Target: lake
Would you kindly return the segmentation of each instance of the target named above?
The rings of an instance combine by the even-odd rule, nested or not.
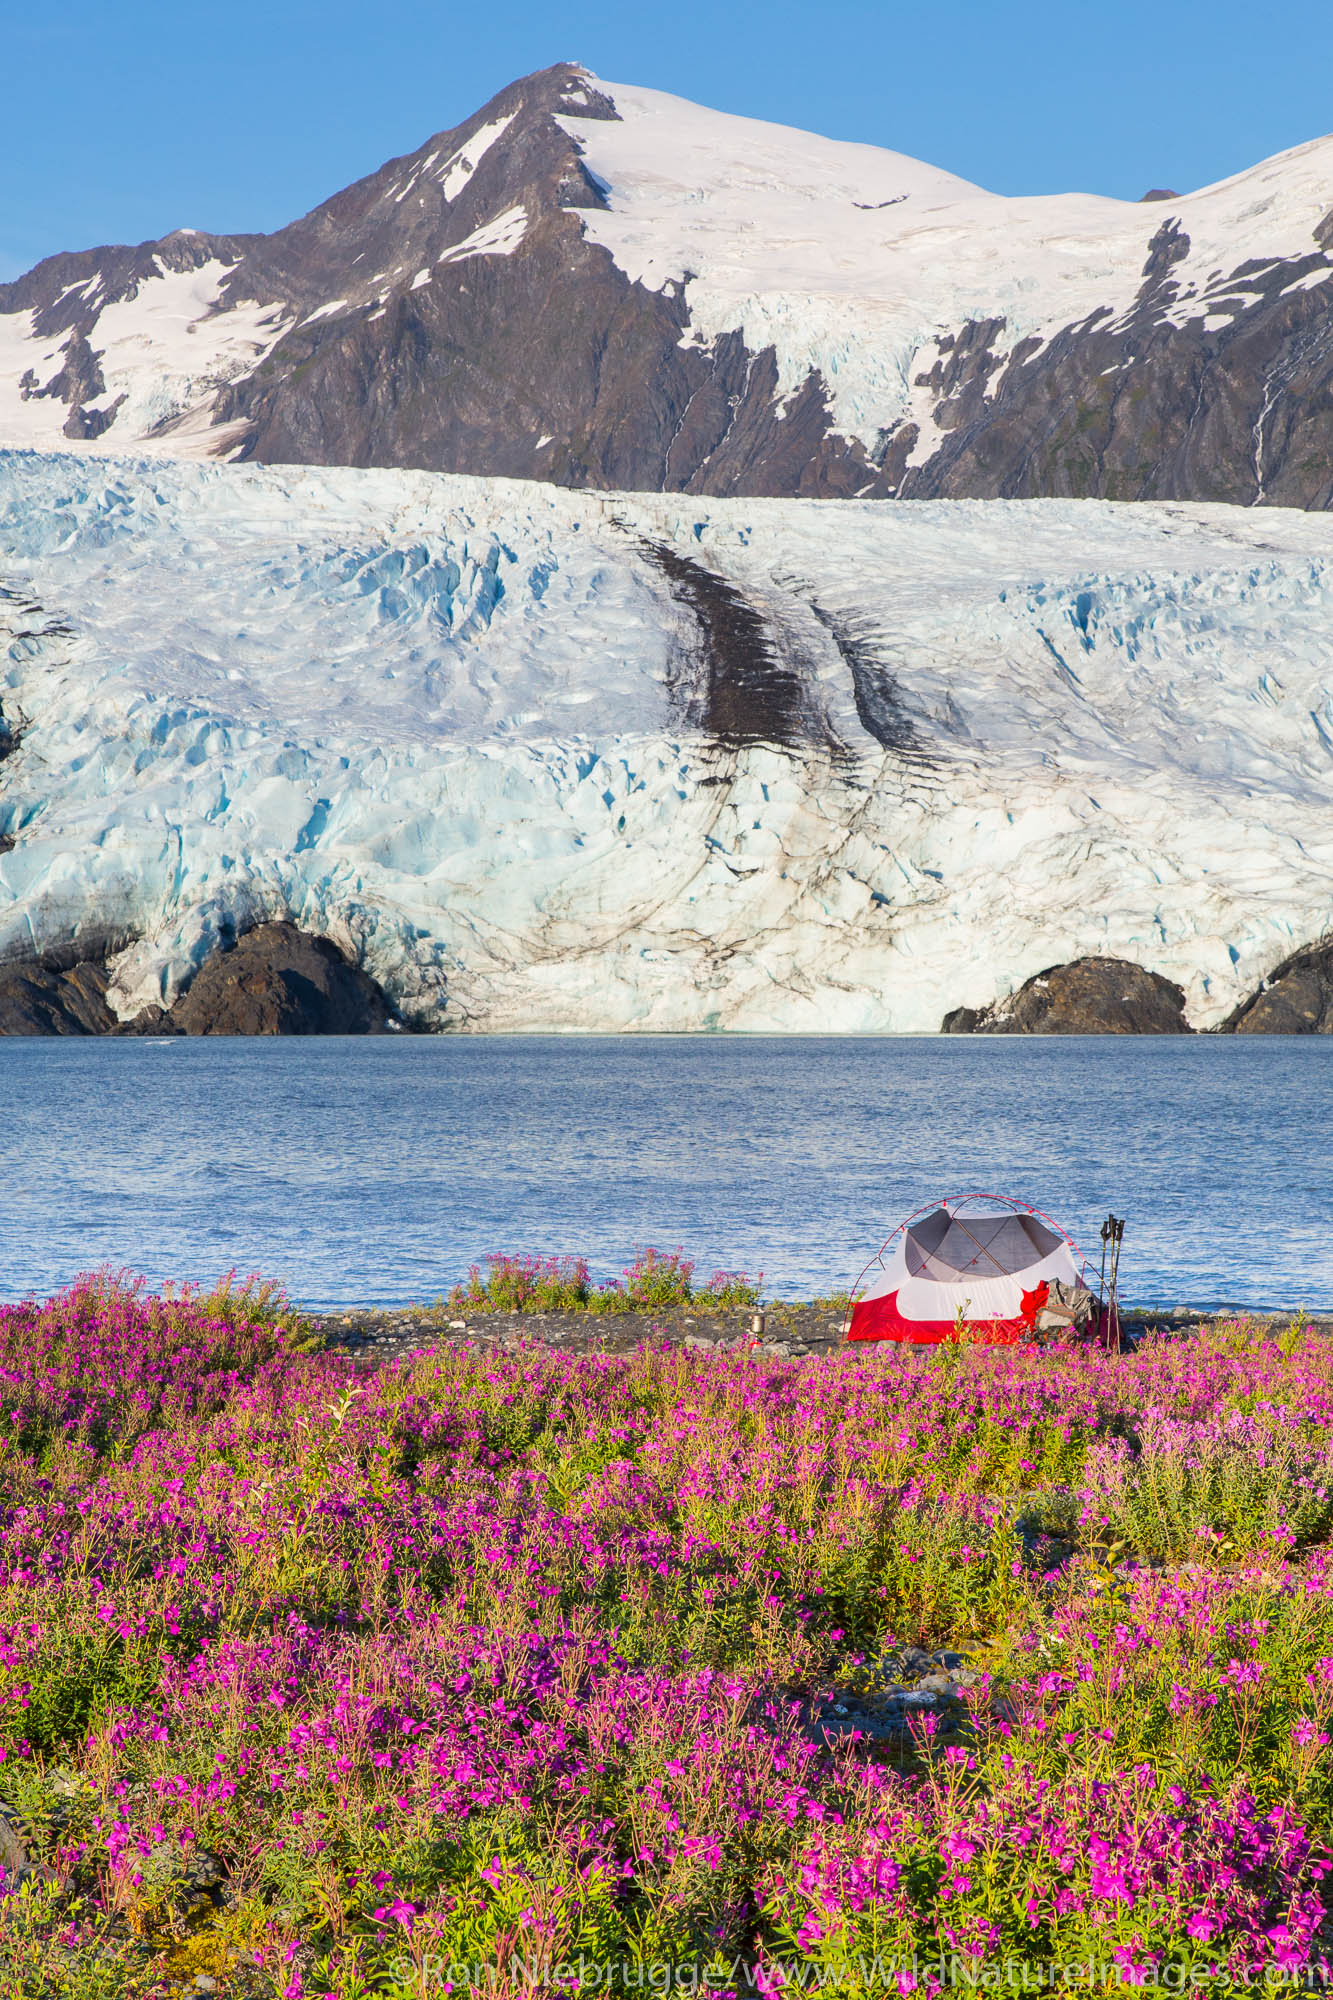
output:
[[[295,1300],[313,1308],[432,1300],[487,1251],[583,1252],[599,1277],[616,1275],[641,1243],[683,1248],[702,1267],[763,1271],[765,1291],[785,1297],[847,1287],[905,1213],[938,1195],[979,1190],[1022,1196],[1068,1228],[1097,1268],[1099,1224],[1109,1208],[1126,1217],[1121,1286],[1135,1303],[1333,1307],[1333,1038],[835,1038],[461,1037],[356,1039],[0,1040],[3,1197],[0,1298],[47,1292],[101,1263],[164,1278],[211,1280],[232,1266],[282,1279]]]

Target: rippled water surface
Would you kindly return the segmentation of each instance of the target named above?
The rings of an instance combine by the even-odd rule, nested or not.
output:
[[[905,1212],[939,1194],[979,1189],[1018,1194],[1054,1215],[1091,1251],[1108,1208],[1127,1217],[1122,1274],[1137,1301],[1333,1306],[1333,1039],[822,1039],[464,1037],[354,1040],[0,1040],[0,1297],[45,1291],[102,1262],[165,1278],[211,1279],[231,1266],[279,1277],[310,1306],[432,1299],[487,1250],[583,1251],[599,1276],[615,1275],[641,1242],[683,1247],[704,1266],[764,1271],[766,1291],[789,1295],[846,1286]]]

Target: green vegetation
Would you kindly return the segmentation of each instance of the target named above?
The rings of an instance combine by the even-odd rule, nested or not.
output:
[[[1050,1990],[1058,1968],[1082,1964],[1099,1991],[1145,1982],[1222,1996],[1323,1975],[1333,1823],[1333,1346],[1297,1321],[1283,1331],[1237,1322],[1116,1358],[1088,1348],[849,1351],[803,1361],[650,1343],[623,1355],[455,1343],[368,1376],[252,1311],[254,1287],[158,1296],[99,1276],[44,1304],[0,1309],[0,1991],[7,2000],[429,2000],[448,1991],[768,1994],[814,1987],[854,2000],[889,1991]],[[899,1723],[831,1745],[820,1721],[923,1671],[913,1647],[970,1661],[955,1700],[919,1688]],[[677,1258],[638,1264],[643,1296],[674,1296],[692,1280]]]
[[[704,1285],[694,1284],[695,1265],[678,1250],[666,1252],[645,1246],[619,1279],[595,1287],[584,1258],[497,1254],[485,1258],[486,1269],[473,1265],[466,1285],[456,1287],[448,1297],[446,1307],[457,1313],[589,1312],[598,1313],[668,1312],[690,1306],[720,1312],[758,1306],[761,1278],[752,1282],[745,1273],[715,1272]]]

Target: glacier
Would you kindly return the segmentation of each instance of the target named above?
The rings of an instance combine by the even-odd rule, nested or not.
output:
[[[582,492],[516,481],[403,471],[242,466],[11,450],[0,459],[0,960],[113,955],[112,1003],[123,1018],[172,999],[219,941],[274,916],[334,939],[420,1027],[483,1030],[935,1032],[947,1008],[988,1003],[1045,966],[1091,952],[1132,959],[1181,983],[1193,1026],[1212,1027],[1292,949],[1333,927],[1333,528],[1327,515],[1189,504],[727,500]]]

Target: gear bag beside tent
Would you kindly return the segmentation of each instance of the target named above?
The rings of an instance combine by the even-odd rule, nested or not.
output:
[[[897,1227],[855,1287],[847,1334],[848,1340],[934,1343],[959,1336],[981,1342],[1010,1342],[1049,1333],[1091,1333],[1099,1324],[1097,1301],[1085,1286],[1083,1258],[1068,1235],[1032,1208],[1004,1197],[972,1195],[931,1205]]]

